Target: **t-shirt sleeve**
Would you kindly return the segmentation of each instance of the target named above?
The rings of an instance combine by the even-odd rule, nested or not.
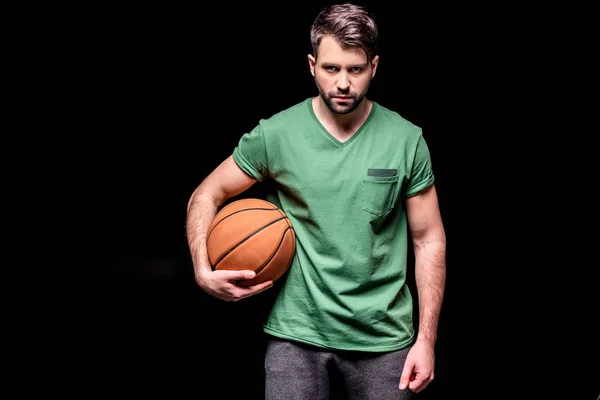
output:
[[[420,191],[434,183],[434,176],[429,149],[425,140],[422,135],[420,135],[416,146],[410,175],[405,193],[406,198],[416,195]]]
[[[266,147],[262,123],[259,123],[253,130],[247,133],[243,134],[233,152],[233,157],[238,166],[250,176],[259,181],[263,181],[268,174],[268,168]]]

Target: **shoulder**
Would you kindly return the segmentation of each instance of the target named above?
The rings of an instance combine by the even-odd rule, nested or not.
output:
[[[309,97],[276,113],[267,118],[261,119],[260,122],[263,128],[273,129],[278,130],[287,126],[292,122],[300,120],[309,117],[308,108]]]
[[[422,135],[422,128],[406,118],[399,113],[377,102],[373,101],[373,107],[375,108],[374,117],[378,125],[382,124],[388,132],[406,137],[408,139],[418,140]]]

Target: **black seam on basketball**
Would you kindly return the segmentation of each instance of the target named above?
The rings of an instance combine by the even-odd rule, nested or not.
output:
[[[285,213],[281,209],[277,208],[277,210],[280,214],[281,215],[283,216],[281,217],[287,217]]]
[[[286,220],[286,222],[288,226],[289,227],[293,228],[290,220],[287,216],[283,211],[284,210],[278,209],[277,209],[280,213]]]
[[[264,208],[257,207],[253,208],[247,208],[241,209],[230,214],[226,216],[222,219],[216,224],[215,224],[209,232],[207,236],[208,237],[217,226],[222,222],[228,218],[238,213],[245,211],[258,210],[272,211],[276,211],[279,209],[275,208]]]
[[[255,271],[255,272],[258,276],[258,273],[262,271],[267,264],[271,261],[281,246],[287,232],[292,229],[292,228],[288,226],[283,232],[281,239],[279,243],[271,255],[262,266]],[[292,257],[288,263],[288,267],[291,263]],[[294,251],[295,249],[295,242],[294,244]]]
[[[289,218],[288,219],[286,215],[286,221],[289,227],[292,227],[291,222]]]
[[[214,267],[215,269],[221,261],[229,254],[235,250],[235,249],[255,235],[265,229],[271,225],[280,221],[284,219],[283,217],[272,221],[265,225],[264,225],[259,229],[253,232],[247,236],[226,252],[215,262]]]

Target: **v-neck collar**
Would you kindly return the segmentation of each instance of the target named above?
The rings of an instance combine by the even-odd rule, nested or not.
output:
[[[371,100],[372,107],[369,114],[365,120],[355,133],[347,140],[343,142],[334,137],[324,126],[318,118],[313,108],[312,103],[312,98],[307,98],[306,103],[310,114],[319,128],[320,132],[326,136],[330,140],[340,147],[343,147],[348,145],[356,139],[366,128],[371,119],[378,104]]]

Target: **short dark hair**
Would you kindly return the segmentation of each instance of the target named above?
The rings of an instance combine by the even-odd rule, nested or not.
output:
[[[344,48],[358,47],[364,50],[370,62],[376,54],[379,34],[377,25],[372,15],[368,12],[364,6],[347,3],[328,6],[319,13],[312,24],[310,34],[314,56],[317,57],[318,48],[323,37],[329,35],[333,36],[340,44]]]

